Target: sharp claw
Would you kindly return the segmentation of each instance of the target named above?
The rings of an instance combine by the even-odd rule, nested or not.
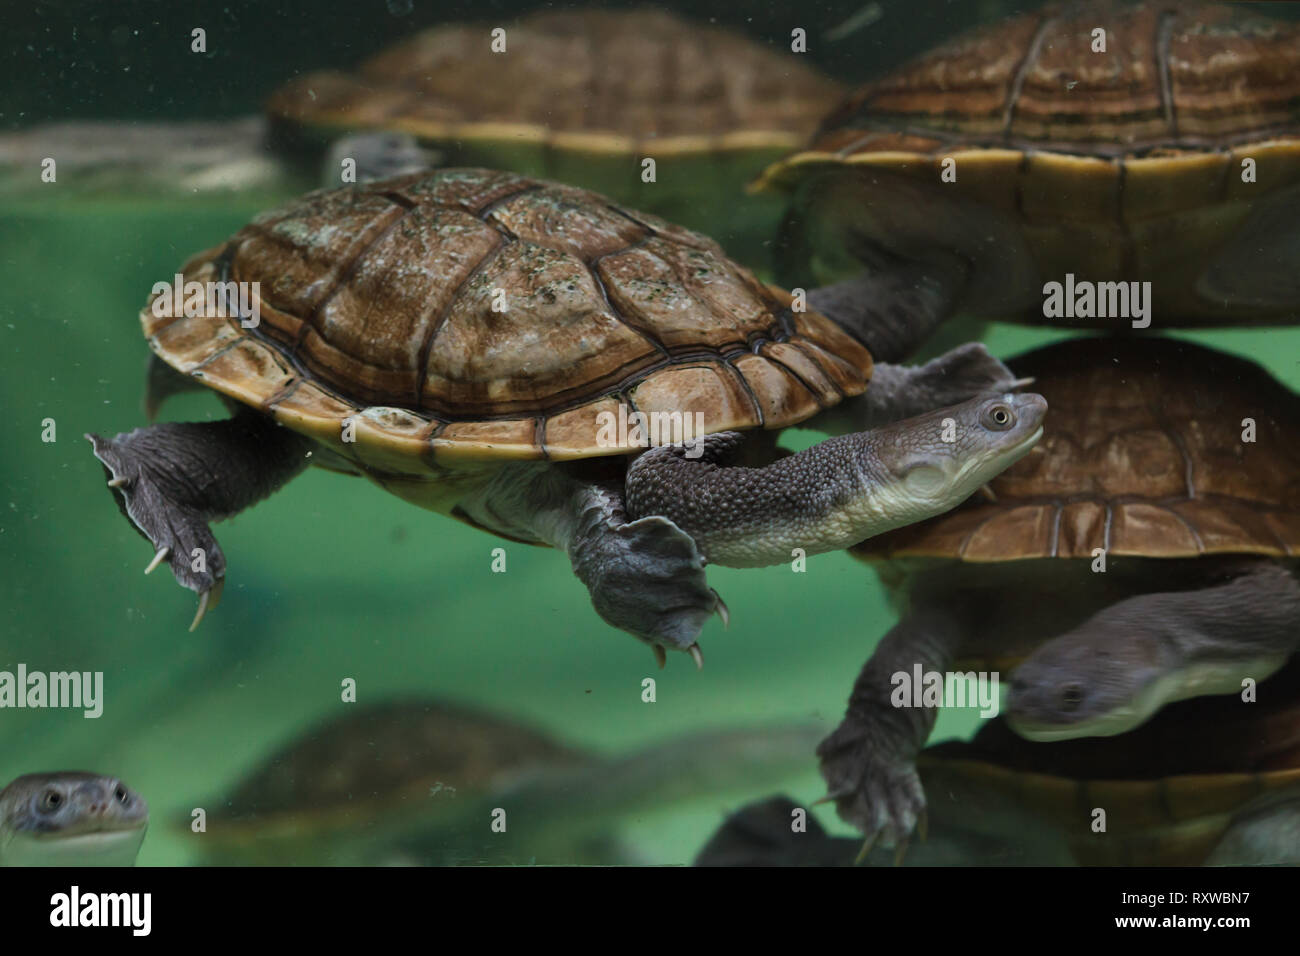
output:
[[[990,502],[997,503],[998,499],[988,483],[980,487],[979,492],[980,495]]]
[[[659,668],[661,670],[665,669],[667,657],[666,652],[662,646],[658,645],[652,645],[652,649]]]
[[[928,837],[928,811],[922,810],[918,816],[917,823],[917,832],[919,837],[922,842],[926,841]]]
[[[860,865],[867,857],[871,851],[878,837],[878,832],[868,837],[864,842],[857,856],[854,861],[854,865]]]
[[[720,617],[724,625],[724,629],[729,628],[729,611],[725,603],[716,590],[711,588],[711,591],[716,599],[717,605],[716,611]]]
[[[689,652],[694,660],[698,670],[702,670],[703,666],[703,657],[702,652],[698,644],[692,644],[688,649]]]
[[[124,486],[128,483],[126,477],[116,477],[106,482],[110,488],[119,488]]]
[[[162,561],[166,559],[170,553],[170,548],[165,546],[158,550],[149,564],[145,569],[144,573],[148,575],[160,565]]]
[[[198,608],[194,619],[189,629],[191,633],[195,631],[209,609],[215,607],[219,601],[224,582],[224,578],[218,578],[213,588],[200,592]]]
[[[205,590],[200,593],[199,601],[196,614],[189,628],[189,632],[193,633],[196,629],[206,613],[209,601],[210,590]]]
[[[836,792],[829,792],[820,798],[813,802],[812,806],[820,806],[834,801],[845,795],[849,791],[838,791]]]
[[[895,867],[901,866],[903,860],[909,845],[909,837],[904,837],[899,843],[895,851],[893,863]]]
[[[1014,381],[1007,386],[1008,391],[1024,387],[1032,384],[1037,380],[1033,377],[1026,377]]]

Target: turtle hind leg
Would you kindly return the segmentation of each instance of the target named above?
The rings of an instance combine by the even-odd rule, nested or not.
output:
[[[225,559],[208,523],[234,515],[270,494],[307,466],[313,443],[260,414],[243,410],[230,419],[203,423],[162,423],[108,438],[87,434],[121,509],[136,530],[155,547],[155,557],[146,570],[166,560],[179,584],[199,593],[200,605],[191,631],[219,597],[225,571]]]

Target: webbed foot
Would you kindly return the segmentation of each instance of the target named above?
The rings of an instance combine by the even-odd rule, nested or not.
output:
[[[611,528],[575,558],[575,570],[588,586],[595,609],[606,622],[651,644],[662,664],[661,648],[690,652],[699,667],[703,661],[696,641],[703,626],[715,612],[726,622],[728,614],[725,604],[707,582],[704,559],[690,536],[665,517],[650,516]]]
[[[162,425],[152,429],[140,429],[108,439],[92,434],[86,435],[104,468],[120,508],[134,526],[155,548],[154,558],[145,569],[147,574],[165,560],[178,583],[198,593],[200,606],[190,630],[195,628],[209,609],[215,606],[220,597],[226,566],[225,558],[202,512],[187,500],[191,490],[164,458],[151,453],[150,433]]]
[[[828,797],[834,800],[839,816],[862,831],[866,838],[862,857],[877,843],[886,847],[903,846],[925,814],[926,800],[914,759],[889,738],[888,733],[867,721],[851,715],[817,747],[822,775],[828,786]]]

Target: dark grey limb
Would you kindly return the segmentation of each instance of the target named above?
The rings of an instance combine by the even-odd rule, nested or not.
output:
[[[890,259],[856,277],[808,291],[808,306],[832,319],[862,343],[878,361],[899,362],[914,353],[954,311],[965,289],[968,266],[955,256],[920,263]]]
[[[308,466],[314,443],[252,410],[238,412],[233,418],[216,422],[156,424],[108,439],[86,434],[103,466],[123,513],[156,550],[154,564],[167,559],[178,583],[200,594],[200,606],[192,629],[219,596],[227,562],[207,524],[232,516],[272,493]]]
[[[707,583],[704,558],[691,537],[666,518],[654,515],[631,521],[625,509],[623,490],[613,481],[593,480],[565,468],[548,465],[523,465],[501,469],[486,485],[461,501],[460,509],[479,526],[519,540],[544,542],[568,553],[575,574],[588,588],[593,606],[606,622],[652,645],[662,666],[665,647],[690,652],[698,664],[702,660],[696,640],[705,622],[715,613],[727,620],[727,607]]]
[[[916,766],[916,757],[930,734],[937,717],[937,708],[918,706],[913,686],[912,706],[894,706],[895,675],[904,675],[910,685],[918,664],[923,672],[946,673],[965,632],[960,611],[953,604],[943,608],[920,604],[887,633],[855,682],[842,724],[817,747],[823,775],[841,818],[865,832],[869,845],[878,840],[887,848],[907,839],[924,812],[926,800]]]

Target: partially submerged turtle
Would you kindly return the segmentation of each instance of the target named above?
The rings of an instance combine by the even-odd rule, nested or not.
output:
[[[897,289],[921,288],[924,294],[903,305],[917,324],[931,329],[955,311],[1004,320],[1121,328],[1152,321],[1164,326],[1286,323],[1300,320],[1300,282],[1294,264],[1300,252],[1300,27],[1229,6],[1186,2],[1057,4],[961,35],[851,95],[825,122],[808,147],[768,169],[756,187],[791,196],[777,278],[790,285],[846,280],[887,309]],[[1097,289],[1089,317],[1071,309],[1061,317],[1046,315],[1046,283],[1060,283],[1063,297],[1078,283],[1151,282],[1141,315],[1127,286]],[[1104,31],[1105,52],[1096,52],[1098,31]]]
[[[1034,445],[1046,406],[1038,395],[988,392],[1014,384],[1008,371],[979,345],[964,346],[919,368],[876,365],[852,335],[872,317],[849,301],[831,318],[795,307],[788,293],[761,285],[708,239],[581,190],[511,174],[476,170],[445,170],[318,193],[260,217],[224,244],[193,257],[181,270],[198,292],[253,290],[248,318],[155,294],[140,319],[156,359],[150,379],[151,407],[170,390],[209,387],[226,396],[234,417],[220,422],[154,425],[108,439],[88,435],[126,514],[180,583],[200,593],[199,620],[224,580],[225,560],[207,524],[244,510],[313,463],[367,477],[401,498],[511,539],[563,548],[603,618],[655,646],[699,653],[695,638],[710,614],[725,610],[705,580],[704,561],[739,567],[785,562],[796,547],[810,554],[832,550],[953,507]],[[741,430],[779,430],[839,404],[838,414],[814,423],[851,432],[766,465],[749,467],[745,459],[771,460],[770,442],[742,440]],[[658,426],[660,445],[640,454]]]
[[[344,713],[314,725],[266,758],[208,812],[206,831],[193,835],[186,816],[184,830],[205,862],[220,864],[356,864],[383,862],[434,865],[486,862],[607,863],[627,856],[613,841],[618,822],[646,809],[732,787],[748,778],[779,776],[804,766],[817,734],[812,727],[781,727],[697,734],[614,760],[575,749],[518,722],[453,703],[424,699],[397,699],[374,705],[346,706]],[[496,810],[504,810],[504,830],[492,828]]]
[[[934,723],[935,707],[895,707],[890,700],[900,674],[1014,670],[1006,705],[1008,724],[1019,733],[1037,740],[1119,734],[1138,726],[1171,700],[1237,692],[1245,679],[1261,680],[1282,666],[1300,642],[1300,586],[1293,575],[1300,548],[1300,449],[1293,437],[1300,425],[1300,399],[1251,362],[1181,341],[1113,338],[1071,340],[1026,354],[1010,363],[1017,374],[1034,376],[1053,409],[1050,429],[1036,450],[990,483],[990,496],[973,499],[945,516],[880,536],[854,550],[873,565],[900,600],[902,618],[882,639],[855,683],[844,722],[821,746],[822,770],[841,816],[889,845],[908,836],[926,804],[914,762]]]
[[[117,777],[79,771],[30,773],[17,778],[0,791],[0,866],[133,866],[148,827],[148,804]]]
[[[804,142],[844,90],[797,56],[769,48],[737,32],[652,9],[621,11],[588,9],[536,13],[513,24],[498,21],[441,25],[422,32],[369,59],[353,74],[332,71],[308,73],[273,94],[267,106],[277,140],[308,143],[346,133],[405,134],[444,153],[449,165],[492,166],[573,183],[707,231],[730,249],[733,235],[769,239],[779,217],[779,202],[742,202],[743,185],[767,165]],[[400,138],[382,134],[377,141],[349,139],[362,178],[373,165],[395,172],[391,156],[406,162],[411,150]],[[653,182],[642,175],[646,157],[657,162]]]

